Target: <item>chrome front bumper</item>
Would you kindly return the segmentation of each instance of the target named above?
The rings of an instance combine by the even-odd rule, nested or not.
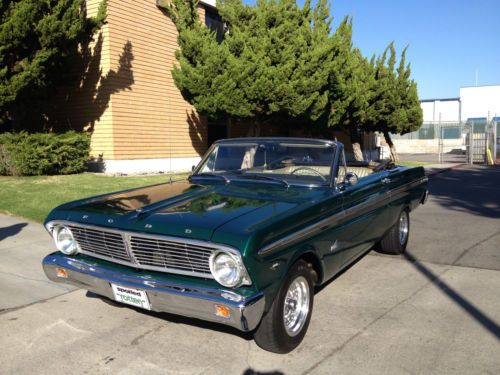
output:
[[[114,299],[111,283],[128,287],[140,289],[146,291],[152,311],[165,312],[225,324],[236,328],[242,331],[250,331],[256,328],[260,321],[264,311],[265,299],[262,293],[244,297],[232,291],[209,288],[195,287],[157,278],[150,274],[142,272],[138,273],[121,271],[119,266],[114,267],[105,265],[101,262],[75,258],[56,252],[44,258],[43,263],[44,272],[51,281],[70,284],[90,291],[99,295]],[[215,305],[221,305],[227,307],[230,312],[230,318],[225,318],[215,315]],[[66,270],[67,278],[57,277],[57,268]]]

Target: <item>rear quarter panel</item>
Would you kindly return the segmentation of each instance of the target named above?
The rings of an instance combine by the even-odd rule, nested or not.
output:
[[[397,168],[390,170],[388,177],[391,181],[389,187],[390,187],[391,197],[388,209],[389,224],[387,230],[397,221],[402,210],[408,208],[410,211],[418,207],[427,189],[427,178],[423,167],[397,167]]]

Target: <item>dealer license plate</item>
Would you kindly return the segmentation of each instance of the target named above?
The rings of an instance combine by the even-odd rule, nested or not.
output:
[[[151,307],[147,295],[145,291],[133,288],[125,287],[119,285],[111,284],[114,295],[116,301],[142,308],[144,309],[151,310]]]

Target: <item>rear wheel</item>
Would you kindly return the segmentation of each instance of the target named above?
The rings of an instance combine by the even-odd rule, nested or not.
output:
[[[410,228],[410,221],[409,214],[408,210],[403,210],[400,215],[398,220],[395,224],[386,234],[382,239],[380,243],[380,247],[382,252],[390,254],[402,254],[405,252],[408,241]]]
[[[262,348],[269,351],[282,354],[290,352],[300,344],[304,337],[308,328],[312,312],[314,293],[313,276],[310,269],[305,261],[299,260],[291,268],[270,309],[263,318],[259,326],[254,334],[254,338],[257,344]]]

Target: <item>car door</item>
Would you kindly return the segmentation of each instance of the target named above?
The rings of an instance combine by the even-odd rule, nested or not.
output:
[[[342,193],[344,216],[344,221],[341,239],[344,248],[343,255],[343,264],[347,263],[373,246],[383,234],[386,229],[386,223],[389,219],[389,214],[387,208],[389,202],[388,171],[382,171],[360,178],[356,184],[344,184],[339,186]]]

